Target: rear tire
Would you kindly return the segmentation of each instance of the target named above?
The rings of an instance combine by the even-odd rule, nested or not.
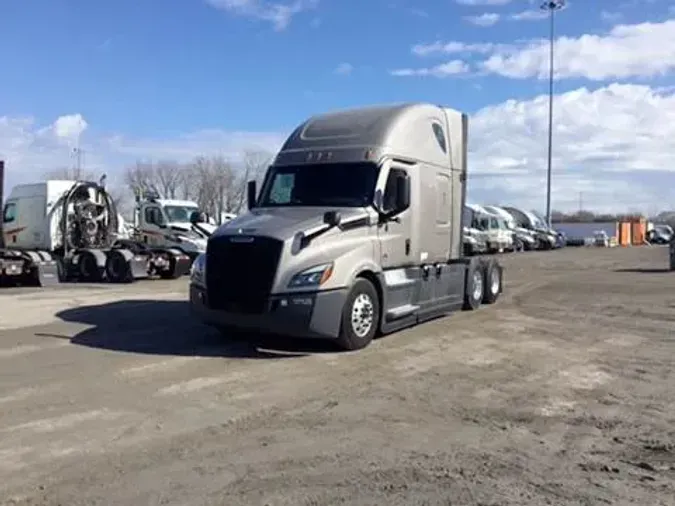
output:
[[[96,282],[100,281],[100,276],[98,270],[98,265],[96,259],[92,253],[86,251],[80,252],[80,257],[78,263],[78,269],[81,280],[85,282]]]
[[[355,351],[367,347],[373,339],[378,329],[380,309],[380,303],[377,291],[371,282],[363,278],[357,278],[348,295],[342,310],[340,332],[337,342],[338,346],[347,351]]]
[[[484,297],[485,289],[485,281],[484,270],[482,262],[470,262],[467,270],[467,274],[465,286],[465,292],[463,310],[475,310],[479,308]]]
[[[486,263],[484,269],[484,278],[485,282],[484,287],[484,293],[482,301],[485,304],[492,304],[496,302],[502,290],[502,267],[496,262],[492,261]]]
[[[105,269],[108,280],[113,283],[131,283],[133,279],[130,266],[126,259],[120,251],[116,250],[111,250],[107,256]]]

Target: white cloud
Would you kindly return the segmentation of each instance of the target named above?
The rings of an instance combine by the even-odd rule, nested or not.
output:
[[[58,118],[53,125],[53,129],[56,137],[66,140],[73,141],[77,141],[82,133],[87,129],[88,125],[86,121],[81,114],[77,114],[65,115]]]
[[[353,72],[354,68],[350,63],[340,63],[334,70],[334,73],[340,75],[349,75]]]
[[[661,23],[644,23],[632,25],[618,25],[605,35],[583,35],[577,38],[561,37],[556,40],[556,56],[555,65],[557,78],[584,78],[595,80],[623,79],[633,77],[651,77],[663,75],[675,68],[675,20],[669,20]],[[512,78],[548,78],[548,40],[536,40],[528,43],[521,47],[501,48],[483,63],[483,68],[488,72]]]
[[[272,23],[276,31],[281,31],[288,27],[293,17],[297,14],[304,11],[315,8],[318,4],[319,0],[294,0],[290,2],[270,2],[263,0],[206,0],[207,3],[215,8],[230,12],[234,14],[262,20]]]
[[[675,202],[675,88],[654,89],[647,86],[614,84],[593,90],[582,88],[556,96],[554,107],[554,125],[553,206],[557,209],[575,209],[581,192],[586,203],[598,210],[624,210],[628,207],[655,210],[672,207]],[[527,100],[513,100],[483,108],[470,116],[469,190],[471,199],[478,202],[509,203],[530,208],[543,208],[547,149],[548,96],[540,96]],[[138,138],[127,135],[100,135],[93,127],[82,134],[85,169],[108,173],[111,183],[118,181],[124,167],[139,159],[168,159],[186,161],[197,155],[221,154],[235,159],[246,148],[274,150],[279,148],[286,133],[231,132],[216,130],[204,130],[166,138]],[[9,185],[41,178],[46,171],[73,164],[70,151],[56,134],[56,124],[64,124],[63,120],[43,125],[32,118],[0,118],[0,157],[7,160]]]
[[[487,27],[495,25],[500,19],[500,15],[496,13],[485,13],[475,16],[465,16],[465,20],[474,25],[483,27]]]
[[[515,21],[535,21],[547,18],[549,15],[546,11],[540,10],[536,10],[530,9],[511,15],[510,18]]]
[[[431,67],[421,68],[408,68],[398,69],[390,71],[391,75],[399,77],[410,77],[419,76],[417,77],[431,76],[441,78],[467,73],[470,69],[467,63],[460,60],[454,60]]]
[[[509,4],[513,0],[455,0],[457,4],[461,5],[470,6],[501,6]]]
[[[473,53],[480,53],[484,54],[489,53],[495,50],[497,46],[492,43],[477,43],[471,44],[455,41],[445,42],[437,41],[429,44],[418,44],[412,47],[412,53],[421,56],[427,56],[440,53],[446,54]]]
[[[35,118],[0,116],[0,158],[7,162],[7,183],[9,187],[17,183],[39,180],[49,171],[74,165],[71,143],[75,135],[81,135],[82,165],[87,170],[109,174],[111,183],[119,182],[123,168],[140,159],[165,159],[185,162],[198,155],[222,155],[235,161],[240,158],[245,149],[276,151],[283,141],[283,135],[276,132],[246,132],[211,130],[203,130],[167,138],[141,138],[118,134],[98,134],[84,129],[88,122],[79,114],[60,116],[50,124],[39,123]]]
[[[594,91],[583,88],[560,95],[554,101],[554,124],[553,199],[555,208],[574,209],[577,204],[579,192],[583,192],[585,201],[599,209],[648,208],[655,205],[659,208],[671,208],[675,200],[675,97],[674,91],[661,92],[647,86],[614,84]],[[525,101],[512,100],[479,110],[470,120],[470,173],[473,177],[470,185],[474,193],[515,201],[521,205],[542,207],[544,197],[547,143],[548,96],[541,96]]]

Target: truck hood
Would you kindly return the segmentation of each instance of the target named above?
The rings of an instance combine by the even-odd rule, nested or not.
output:
[[[341,214],[341,224],[353,223],[362,219],[368,219],[371,214],[364,208],[306,207],[280,207],[278,208],[259,208],[239,216],[219,227],[214,233],[212,237],[240,234],[266,236],[285,241],[292,238],[299,232],[309,235],[329,227],[323,221],[324,212],[337,211]]]
[[[192,224],[188,222],[172,222],[167,225],[171,230],[175,232],[203,238],[204,234],[196,230]],[[206,231],[210,236],[217,228],[218,226],[207,223],[199,223],[198,227]]]

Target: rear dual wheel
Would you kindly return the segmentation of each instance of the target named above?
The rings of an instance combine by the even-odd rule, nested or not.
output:
[[[465,310],[475,310],[479,308],[481,304],[491,304],[496,302],[502,290],[502,268],[498,263],[492,260],[482,262],[470,262],[468,269],[465,288],[464,307]]]

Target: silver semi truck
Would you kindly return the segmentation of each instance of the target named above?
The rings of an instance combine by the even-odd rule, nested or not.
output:
[[[462,308],[471,310],[496,301],[502,291],[502,268],[496,260],[463,256],[462,210],[465,203],[468,117],[458,111],[427,104],[408,104],[354,109],[312,117],[294,130],[268,169],[259,193],[253,181],[248,186],[248,212],[220,227],[208,240],[206,253],[197,258],[191,268],[190,300],[192,311],[205,323],[226,332],[236,329],[293,336],[334,339],[343,349],[354,350],[367,346],[376,334],[385,334]]]

